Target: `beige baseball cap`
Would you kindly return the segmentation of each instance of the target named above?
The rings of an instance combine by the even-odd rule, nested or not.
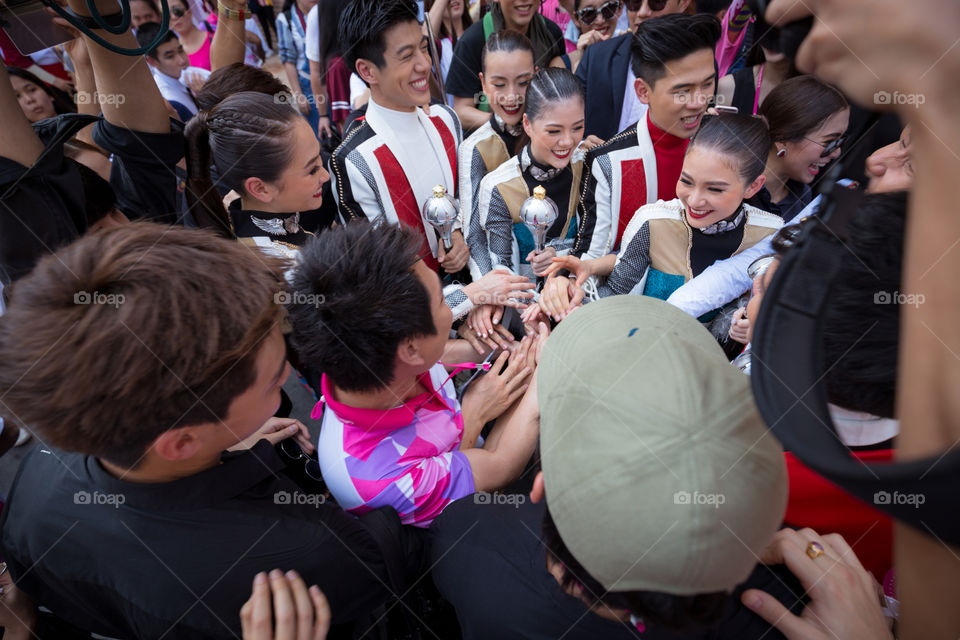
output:
[[[783,521],[787,496],[787,475],[782,448],[766,428],[756,410],[747,377],[729,364],[718,344],[697,320],[661,300],[643,296],[615,296],[584,306],[562,322],[545,345],[537,375],[541,422],[540,444],[547,505],[566,547],[590,574],[610,591],[646,590],[681,595],[730,591],[750,575],[761,553]]]

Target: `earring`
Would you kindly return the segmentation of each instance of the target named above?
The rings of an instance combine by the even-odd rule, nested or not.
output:
[[[779,158],[783,158],[786,154],[787,153],[785,148],[782,148],[777,151],[776,156]]]

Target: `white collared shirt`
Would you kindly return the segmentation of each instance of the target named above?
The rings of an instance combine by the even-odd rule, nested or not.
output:
[[[617,131],[619,132],[624,130],[628,127],[644,118],[648,109],[648,105],[641,103],[637,97],[635,87],[636,77],[632,69],[632,65],[628,64],[628,71],[623,104],[621,112],[619,125]]]
[[[191,116],[197,114],[198,108],[186,85],[179,79],[172,78],[154,67],[150,67],[155,81],[164,99],[170,102],[176,102],[182,105],[190,112]],[[204,77],[208,77],[210,72],[206,70],[193,67],[189,67],[182,72],[181,78],[188,74],[198,74]]]
[[[371,96],[368,103],[367,116],[369,122],[371,114],[377,120],[387,123],[392,136],[398,141],[397,149],[391,148],[405,172],[419,207],[432,195],[433,189],[438,183],[444,185],[444,169],[429,136],[416,112],[400,112],[378,105]],[[453,185],[445,185],[449,192],[453,193]]]

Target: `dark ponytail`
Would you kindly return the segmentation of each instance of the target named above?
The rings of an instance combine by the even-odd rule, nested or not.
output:
[[[530,121],[536,120],[548,105],[574,98],[580,99],[581,103],[585,102],[583,87],[578,79],[571,72],[564,68],[547,67],[541,69],[535,73],[527,89],[525,114]]]
[[[266,182],[275,182],[287,167],[292,149],[292,130],[300,115],[288,105],[264,94],[251,92],[240,92],[229,97],[212,109],[200,112],[186,125],[185,134],[187,145],[187,174],[186,198],[189,212],[199,227],[215,229],[223,237],[234,238],[229,216],[211,177],[211,165],[217,169],[221,183],[241,195],[245,193],[244,183],[249,178],[255,176]]]
[[[711,149],[735,159],[739,174],[746,184],[750,184],[764,172],[769,149],[772,143],[768,126],[762,117],[740,114],[725,114],[706,116],[699,130],[689,144],[687,152],[694,148]]]

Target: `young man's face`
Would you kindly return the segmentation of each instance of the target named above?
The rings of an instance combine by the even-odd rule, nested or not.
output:
[[[636,88],[639,101],[649,105],[649,115],[654,124],[664,131],[681,138],[689,139],[696,133],[714,92],[716,80],[713,49],[701,49],[681,58],[668,61],[665,66],[666,75],[655,81],[652,87],[642,79],[637,80]]]
[[[189,59],[183,48],[178,38],[174,38],[159,46],[156,51],[156,58],[148,56],[147,58],[151,65],[158,69],[162,73],[174,79],[179,79],[182,71],[189,66]]]
[[[899,140],[889,145],[882,147],[869,156],[866,160],[866,172],[869,179],[867,193],[885,193],[903,190],[910,190],[913,183],[913,170],[911,162],[911,143],[910,124],[902,132]]]
[[[361,59],[357,64],[359,75],[370,84],[372,98],[377,104],[393,110],[411,112],[419,106],[428,104],[430,100],[429,80],[431,65],[428,48],[428,40],[423,34],[417,21],[408,21],[391,27],[385,34],[386,48],[384,54],[384,64],[377,68],[372,62]]]
[[[421,260],[414,265],[414,270],[421,283],[429,293],[433,321],[436,331],[434,335],[417,338],[418,347],[425,361],[425,370],[435,365],[440,359],[447,342],[452,324],[452,311],[446,304],[443,297],[440,281],[436,273]]]
[[[290,368],[286,358],[286,346],[279,328],[275,328],[262,342],[255,363],[255,379],[250,388],[234,398],[221,425],[223,442],[222,450],[234,445],[241,440],[253,434],[264,422],[275,414],[281,403],[281,388],[289,375]]]

